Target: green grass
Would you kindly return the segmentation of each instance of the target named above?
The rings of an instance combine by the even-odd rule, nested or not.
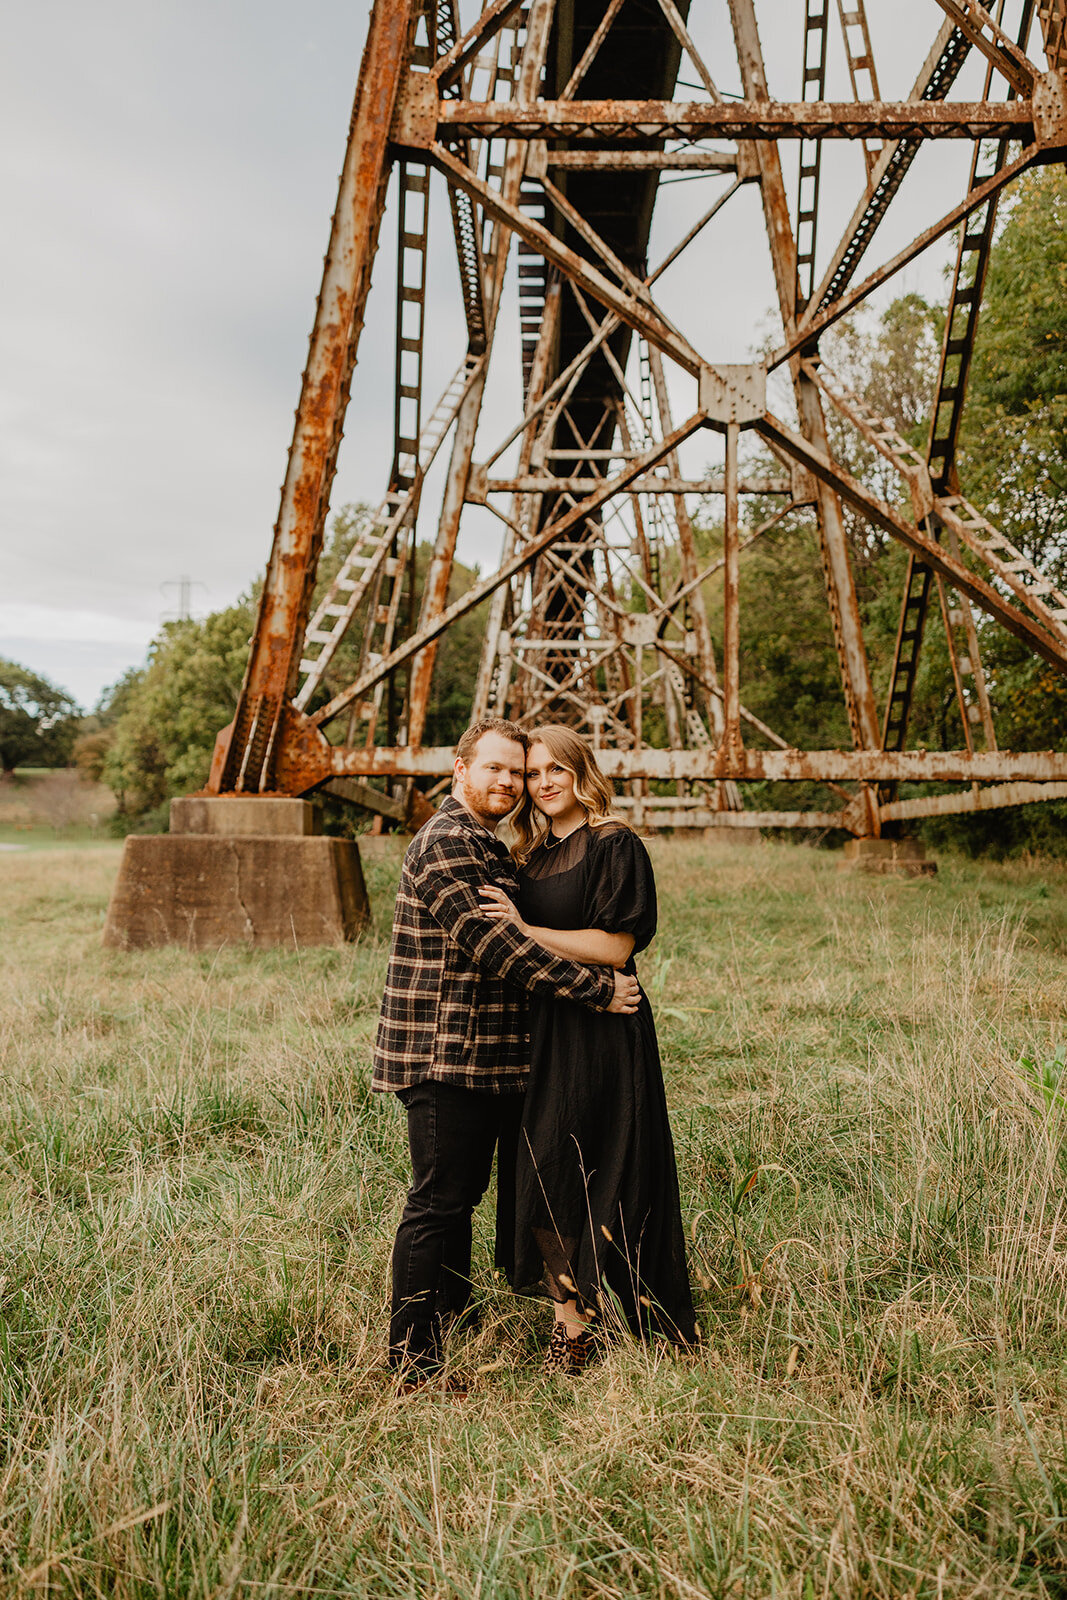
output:
[[[1044,864],[986,867],[946,860],[934,883],[853,878],[830,855],[779,844],[756,847],[655,842],[663,930],[641,968],[658,1010],[704,1343],[695,1357],[621,1343],[581,1381],[541,1377],[546,1308],[504,1293],[489,1268],[490,1216],[479,1218],[476,1272],[491,1309],[482,1332],[452,1352],[470,1398],[394,1397],[382,1369],[389,1253],[407,1165],[399,1108],[366,1089],[397,858],[387,844],[366,853],[379,934],[343,951],[115,954],[98,943],[118,847],[0,856],[0,1589],[53,1596],[587,1597],[1067,1596],[1067,1477],[1063,1396],[1067,1340],[1064,1104],[1046,1072],[1067,1039],[1067,869]]]

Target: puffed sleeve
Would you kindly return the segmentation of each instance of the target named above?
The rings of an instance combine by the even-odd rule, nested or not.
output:
[[[645,949],[655,935],[657,922],[657,902],[653,868],[645,846],[633,831],[624,826],[609,825],[591,840],[593,856],[589,886],[588,925],[607,932],[631,934],[635,941],[635,952]]]

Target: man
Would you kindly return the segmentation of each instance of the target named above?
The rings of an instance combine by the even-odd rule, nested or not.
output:
[[[478,890],[492,884],[515,899],[518,888],[515,866],[494,828],[518,803],[524,788],[526,737],[517,724],[491,717],[469,728],[457,745],[452,793],[407,849],[396,902],[393,939],[375,1051],[372,1089],[395,1091],[407,1110],[412,1181],[394,1245],[389,1360],[407,1384],[419,1384],[442,1370],[444,1319],[463,1313],[471,1297],[471,1215],[488,1187],[494,1151],[499,1142],[504,1181],[518,1130],[530,1059],[523,990],[556,994],[599,1010],[634,1011],[638,996],[637,981],[607,967],[590,968],[552,955],[509,924],[486,917]]]

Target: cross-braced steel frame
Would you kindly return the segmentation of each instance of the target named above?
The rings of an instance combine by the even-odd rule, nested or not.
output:
[[[700,18],[692,0],[492,0],[463,32],[455,0],[374,0],[269,568],[235,719],[217,740],[210,791],[302,795],[326,784],[387,815],[403,815],[403,781],[447,775],[452,751],[424,745],[436,648],[451,624],[483,604],[487,621],[471,713],[567,721],[587,731],[647,822],[840,826],[864,836],[909,817],[1067,796],[1067,753],[999,750],[979,646],[991,618],[1059,672],[1067,672],[1067,597],[962,496],[954,462],[999,195],[1030,166],[1067,159],[1067,0],[929,0],[932,41],[905,101],[883,101],[863,0],[804,0],[799,100],[771,99],[753,0],[717,0],[732,27],[735,61],[708,60],[690,31]],[[801,506],[814,516],[852,749],[798,750],[746,709],[740,679],[740,573],[746,547]],[[820,337],[932,243],[955,230],[960,235],[927,451],[916,450],[820,360]],[[386,203],[397,206],[395,448],[385,496],[311,615],[316,572],[350,388],[367,376],[355,365]],[[780,316],[781,342],[763,361],[727,365],[698,350],[663,306],[660,279],[685,254],[698,259],[713,294],[722,212],[745,185],[758,191]],[[887,706],[876,707],[846,536],[845,506],[909,551]],[[860,270],[918,151],[943,139],[970,141],[974,154],[963,197],[877,269]],[[423,385],[431,178],[446,185],[468,342],[439,400]],[[961,714],[965,748],[935,753],[906,747],[917,661],[935,590]],[[499,520],[503,549],[496,569],[451,603],[449,589],[464,510],[473,504]],[[684,176],[708,180],[712,203],[654,262],[649,259],[653,213],[662,182]],[[819,203],[826,140],[858,144],[857,205],[839,239],[829,239]],[[828,408],[896,469],[908,494],[884,502],[834,456],[826,425]],[[825,811],[757,811],[742,802],[749,780],[816,781],[828,787]],[[414,560],[424,482],[447,445],[444,493],[416,614]],[[501,429],[483,406],[490,363],[515,361],[515,425]],[[684,442],[706,431],[722,436],[722,468],[693,476]],[[849,99],[826,99],[828,43],[835,33],[848,66]],[[521,363],[507,337],[506,283],[517,259]],[[703,556],[694,511],[711,501],[723,553]],[[722,584],[722,651],[716,661],[705,600],[712,580]],[[747,475],[739,441],[747,430],[776,466]],[[980,99],[953,96],[968,58],[985,72]],[[758,527],[740,515],[746,493],[779,507]],[[898,799],[900,782],[964,786],[923,798]],[[785,372],[792,406],[768,404],[768,374]],[[740,70],[741,98],[722,91]]]

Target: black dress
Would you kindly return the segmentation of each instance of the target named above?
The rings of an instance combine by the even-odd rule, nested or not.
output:
[[[515,1289],[539,1287],[560,1302],[573,1296],[609,1330],[620,1313],[634,1333],[658,1331],[677,1341],[693,1341],[695,1332],[675,1160],[653,1017],[645,995],[633,1016],[613,1016],[567,1001],[530,996],[531,1073],[517,1155],[514,1260],[501,1262]],[[520,871],[520,912],[528,925],[564,929],[592,928],[634,936],[636,952],[648,946],[656,929],[656,893],[651,863],[642,842],[626,827],[609,824],[595,829],[585,824],[558,843],[549,834]]]

